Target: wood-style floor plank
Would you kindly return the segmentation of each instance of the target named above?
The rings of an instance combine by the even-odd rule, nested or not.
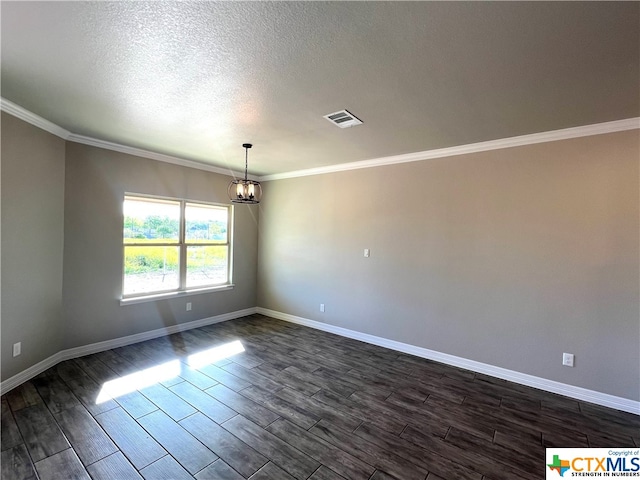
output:
[[[497,429],[495,433],[493,440],[494,443],[509,449],[517,453],[522,456],[526,456],[532,459],[539,459],[545,454],[545,450],[541,442],[541,433],[533,434],[524,434],[521,432],[514,432],[502,429]]]
[[[472,451],[492,460],[490,468],[483,471],[484,475],[491,475],[496,476],[493,472],[496,464],[504,464],[503,472],[513,471],[513,475],[518,475],[522,477],[539,478],[543,477],[545,468],[543,464],[540,464],[539,460],[526,455],[516,454],[511,450],[494,443],[488,442],[481,438],[456,429],[453,426],[449,431],[446,437],[446,441],[465,451]]]
[[[138,371],[143,370],[157,366],[157,361],[144,354],[142,350],[139,346],[134,344],[135,345],[127,345],[113,349],[116,354],[128,361],[132,364],[135,365]]]
[[[355,402],[350,398],[346,398],[328,391],[322,390],[315,394],[311,397],[327,405],[361,420],[366,421],[372,414],[376,414],[378,425],[382,428],[396,434],[401,433],[407,424],[407,419],[401,418],[397,415],[389,416],[384,413],[375,413],[359,404]]]
[[[279,398],[287,402],[292,405],[300,406],[318,419],[323,419],[346,430],[351,431],[355,430],[363,421],[347,413],[345,413],[322,402],[317,400],[313,397],[308,397],[294,390],[288,388],[284,388],[274,394]],[[312,425],[305,429],[311,428]]]
[[[233,356],[230,358],[231,362],[238,364],[250,369],[255,367],[265,362],[260,355],[253,354],[251,353],[245,352]]]
[[[277,396],[261,389],[259,387],[253,386],[242,391],[241,394],[277,413],[281,416],[306,429],[310,428],[321,419],[314,415],[298,404],[292,403]]]
[[[298,379],[308,386],[314,386],[320,389],[327,390],[342,396],[347,397],[356,391],[357,387],[353,384],[339,379],[335,380],[326,378],[326,376],[321,376],[314,374],[319,370],[323,370],[320,368],[311,373],[300,369],[294,366],[286,367],[282,372],[282,374],[286,374]],[[311,395],[317,391],[318,390],[311,392]]]
[[[109,381],[119,378],[119,375],[98,358],[96,354],[92,354],[73,359],[75,360],[72,361],[97,383],[101,385]]]
[[[54,414],[54,416],[71,445],[84,465],[89,465],[101,459],[114,453],[118,450],[115,445],[96,421],[82,405],[78,405],[74,407]]]
[[[1,415],[0,426],[1,432],[0,443],[0,447],[2,451],[15,447],[15,446],[23,443],[19,430],[9,406],[8,402],[3,398],[1,402]]]
[[[31,381],[28,381],[10,390],[7,394],[3,396],[4,398],[10,406],[13,412],[15,412],[21,409],[43,403],[43,400],[38,393],[35,387]]]
[[[607,448],[607,445],[616,445],[617,448],[635,448],[635,443],[632,437],[626,435],[606,434],[600,435],[591,433],[587,435],[589,446],[593,448]]]
[[[526,479],[539,477],[517,469],[510,465],[505,467],[501,464],[497,465],[487,457],[476,451],[463,449],[440,438],[432,435],[424,434],[420,429],[409,425],[402,434],[401,438],[419,447],[425,451],[431,452],[442,458],[449,459],[454,459],[455,463],[474,471],[482,473],[491,472],[491,479],[502,480],[506,480],[516,478]],[[446,474],[445,466],[440,467],[436,461],[436,466],[432,467],[433,473],[448,478]]]
[[[323,465],[321,465],[314,473],[308,480],[348,480]]]
[[[69,360],[61,363],[54,367],[56,371],[74,394],[91,413],[93,416],[107,411],[117,407],[117,403],[111,399],[104,402],[96,403],[103,385],[97,383],[90,377],[73,361]]]
[[[274,462],[269,462],[257,472],[251,476],[249,480],[295,480],[293,477],[273,463]]]
[[[117,354],[115,350],[108,350],[96,353],[93,356],[102,362],[119,376],[121,377],[140,371],[139,367]]]
[[[250,386],[250,383],[213,364],[198,367],[198,370],[220,383],[235,391],[239,391]]]
[[[117,408],[100,414],[95,417],[98,422],[128,459],[138,470],[165,456],[167,453],[156,440],[151,437],[136,421],[120,408]]]
[[[16,422],[27,447],[32,460],[36,462],[64,450],[68,449],[70,445],[50,412],[43,403],[39,403],[14,412]]]
[[[121,452],[119,451],[107,457],[106,457],[99,461],[87,466],[87,470],[93,480],[112,480],[116,479],[121,480],[141,480],[142,478],[136,470]]]
[[[199,371],[183,363],[181,366],[180,376],[179,377],[187,381],[201,390],[204,390],[218,384],[219,382]]]
[[[187,431],[162,411],[156,411],[137,420],[154,438],[159,443],[189,472],[193,475],[219,458]]]
[[[134,418],[139,418],[152,412],[159,409],[157,406],[141,393],[138,391],[134,391],[115,398],[115,401]]]
[[[277,391],[283,388],[284,386],[266,377],[261,375],[255,370],[251,370],[232,362],[220,368],[248,382],[249,383],[272,393]]]
[[[81,480],[91,480],[91,478],[80,461],[73,449],[69,448],[39,461],[34,464],[40,480],[58,480],[62,478],[66,479]]]
[[[445,480],[445,479],[435,474],[431,473],[429,473],[426,480]],[[378,477],[370,479],[372,480],[387,480],[393,478],[391,477],[386,476],[384,477]],[[483,480],[492,480],[488,477],[484,477]]]
[[[217,385],[204,391],[236,412],[241,414],[246,418],[250,420],[264,428],[272,423],[279,418],[279,415],[270,410],[222,385]]]
[[[376,470],[376,471],[372,476],[370,480],[401,480],[386,473],[380,470]],[[439,477],[431,473],[429,473],[428,477],[427,475],[427,480],[445,480],[441,478],[443,477]]]
[[[424,467],[413,465],[404,458],[397,455],[392,450],[387,450],[372,443],[361,437],[321,421],[310,430],[311,433],[345,451],[369,465],[382,470],[388,471],[401,479],[410,480],[424,480],[428,472]]]
[[[20,444],[13,447],[3,450],[0,457],[1,477],[4,480],[37,480],[35,469],[25,445]]]
[[[329,384],[342,384],[341,388],[346,392],[359,390],[382,399],[385,399],[394,392],[393,390],[387,386],[383,387],[346,374],[341,372],[324,367],[323,367],[313,371],[313,376],[321,378]]]
[[[449,426],[455,426],[472,434],[491,440],[494,435],[495,429],[504,427],[511,429],[513,425],[502,419],[493,419],[467,411],[467,407],[463,406],[455,406],[450,403],[441,403],[436,406],[424,404],[420,405],[416,405],[408,401],[395,393],[385,400],[388,403],[393,404],[413,414],[409,420],[413,423],[419,425],[427,425],[430,431],[436,430],[440,430],[439,425],[443,422]]]
[[[171,387],[171,391],[175,393],[199,411],[203,413],[219,424],[235,416],[238,412],[226,405],[220,402],[201,390],[187,382]]]
[[[545,448],[561,448],[560,445],[565,445],[569,448],[588,448],[589,443],[586,435],[575,432],[548,432],[543,434],[542,443]]]
[[[66,409],[72,408],[77,405],[81,405],[79,401],[60,377],[53,372],[48,371],[35,377],[31,381],[49,409],[52,413],[56,413]]]
[[[303,379],[299,378],[289,371],[279,369],[267,362],[260,365],[254,369],[256,371],[262,375],[274,381],[290,388],[300,391],[306,395],[312,395],[320,390],[320,386],[310,383]]]
[[[2,480],[65,478],[119,479],[276,480],[487,480],[537,479],[543,477],[545,446],[613,447],[640,448],[640,416],[595,405],[320,331],[256,314],[61,362],[2,396]],[[154,385],[130,385],[136,389],[108,401],[95,402],[106,382],[128,382],[134,374],[169,363],[180,368]],[[188,356],[237,341],[243,345],[244,352],[196,369],[190,368]]]
[[[287,471],[292,476],[301,480],[306,480],[320,465],[320,464],[282,440],[238,414],[237,416],[221,425],[222,427],[267,457],[271,459],[278,465]]]
[[[281,418],[266,429],[286,442],[296,446],[296,448],[327,467],[343,476],[352,480],[356,480],[360,479],[365,480],[369,479],[375,468],[367,464],[355,457],[335,446],[321,439],[301,428]]]
[[[640,415],[635,415],[631,413],[616,411],[602,406],[584,402],[580,402],[580,408],[581,412],[599,425],[605,428],[619,428],[621,432],[627,433],[631,435],[637,435],[640,428]]]
[[[141,389],[140,392],[174,420],[178,421],[196,412],[196,409],[171,390],[160,384],[157,384]]]
[[[217,424],[201,413],[197,413],[179,422],[181,426],[232,467],[246,477],[250,476],[268,462],[267,458]]]
[[[219,459],[196,474],[195,477],[198,480],[245,480],[245,478],[228,465],[221,459]]]
[[[169,455],[167,455],[139,471],[145,480],[192,480],[194,477],[187,472],[176,460]]]

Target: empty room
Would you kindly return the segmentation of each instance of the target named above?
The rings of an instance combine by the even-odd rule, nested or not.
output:
[[[1,318],[1,479],[468,480],[558,479],[579,476],[640,476],[640,2],[137,2],[1,2]]]

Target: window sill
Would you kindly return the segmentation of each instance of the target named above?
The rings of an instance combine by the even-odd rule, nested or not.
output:
[[[120,303],[121,306],[150,302],[160,300],[179,298],[193,295],[210,293],[230,290],[234,288],[234,284],[228,284],[226,285],[198,289],[194,289],[183,291],[174,291],[135,297],[121,298]]]

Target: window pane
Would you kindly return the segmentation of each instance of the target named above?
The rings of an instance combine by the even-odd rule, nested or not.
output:
[[[228,256],[228,247],[226,246],[191,246],[187,247],[187,287],[193,287],[222,284],[227,282],[228,272],[227,268]]]
[[[227,243],[228,208],[224,207],[219,207],[187,203],[185,209],[185,237],[187,243]]]
[[[180,203],[175,201],[168,201],[135,197],[125,197],[123,206],[124,214],[124,226],[123,233],[124,243],[178,243],[180,228]]]
[[[123,291],[124,295],[162,291],[175,289],[179,288],[179,246],[152,246],[126,246],[124,254],[125,271]]]

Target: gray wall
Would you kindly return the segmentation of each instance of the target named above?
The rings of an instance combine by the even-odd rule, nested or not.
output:
[[[228,203],[227,188],[230,177],[204,171],[174,165],[74,143],[68,143],[66,162],[64,244],[64,280],[65,348],[75,347],[253,307],[256,303],[257,231],[257,207],[234,206],[234,289],[179,298],[123,306],[119,304],[122,285],[122,201],[125,192],[141,193],[222,203]],[[192,302],[193,308],[189,313],[184,307],[187,301]]]
[[[267,182],[260,208],[258,306],[629,399],[640,400],[639,195],[639,132],[631,131],[412,163]],[[576,354],[575,368],[561,366],[562,351]],[[371,258],[363,258],[363,248],[371,248]],[[319,313],[319,303],[326,304],[326,313]]]
[[[256,299],[258,211],[257,207],[239,206],[234,208],[234,237],[233,260],[235,289],[123,306],[119,302],[122,285],[122,199],[125,191],[222,203],[229,203],[226,194],[229,177],[204,171],[159,162],[66,141],[2,112],[2,198],[1,213],[2,231],[1,377],[4,381],[62,350],[255,307]],[[22,342],[23,355],[12,358],[12,344]],[[192,302],[192,311],[186,312],[186,301]]]
[[[121,307],[121,202],[124,191],[188,198],[225,203],[228,177],[64,141],[4,113],[2,117],[2,272],[1,377],[3,381],[65,348],[80,346],[229,312],[259,306],[526,373],[635,400],[640,400],[639,171],[640,145],[637,131],[618,133],[435,160],[310,177],[267,182],[260,210],[259,251],[257,207],[235,207],[234,290]],[[560,366],[562,351],[576,353],[575,369]],[[12,343],[23,343],[23,355],[12,358]],[[371,258],[363,258],[362,249],[371,248]],[[185,301],[193,302],[193,311],[185,312]],[[319,303],[326,303],[326,314],[318,313]]]
[[[2,135],[1,150],[2,165],[1,238],[2,287],[1,298],[1,379],[6,379],[60,351],[62,320],[63,238],[64,202],[65,141],[2,112],[1,120]],[[22,355],[12,358],[12,344],[22,342]]]

